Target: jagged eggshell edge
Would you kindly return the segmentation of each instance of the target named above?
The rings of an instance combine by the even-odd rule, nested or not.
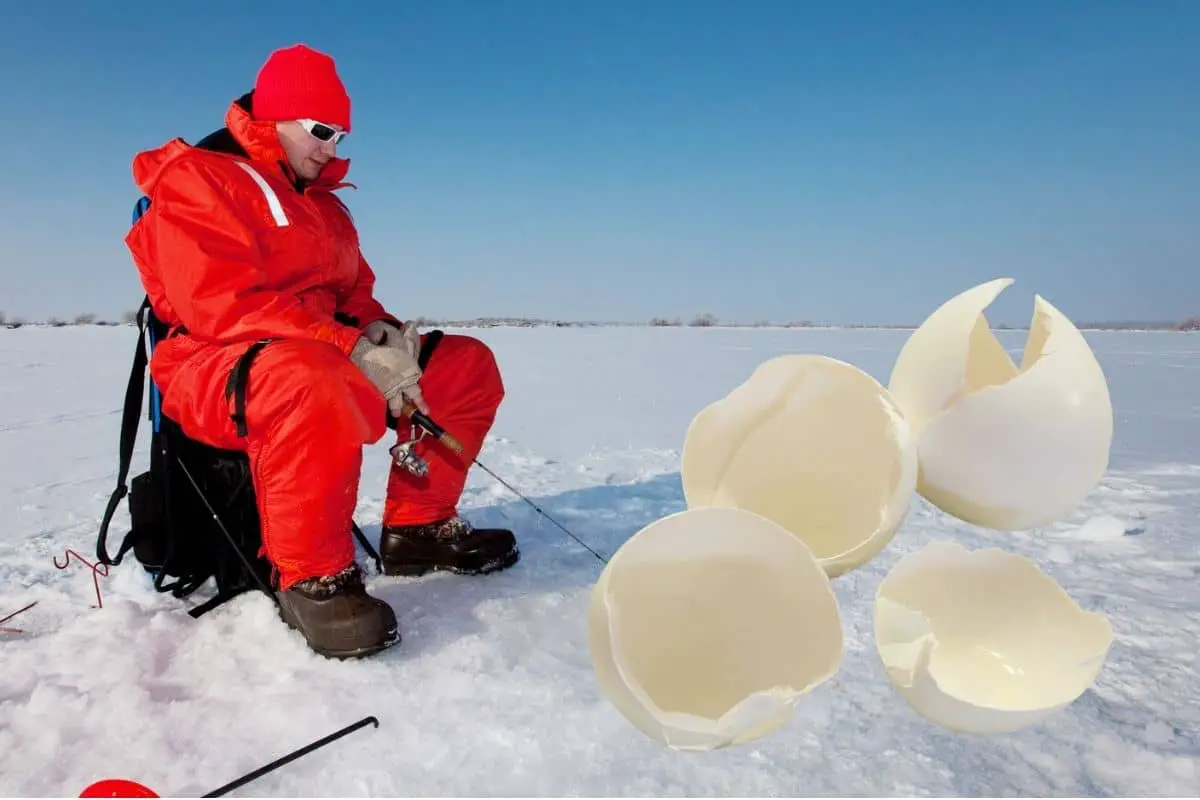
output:
[[[690,508],[704,507],[713,503],[722,479],[755,428],[768,422],[773,414],[787,406],[789,390],[804,376],[805,370],[815,364],[850,372],[877,392],[882,408],[892,422],[892,438],[901,456],[901,479],[896,491],[882,508],[879,523],[872,535],[852,549],[818,561],[829,577],[837,577],[864,564],[880,552],[894,537],[905,520],[915,494],[919,473],[919,461],[917,440],[900,407],[886,387],[864,370],[846,361],[818,354],[789,354],[772,358],[764,362],[742,383],[725,396],[702,409],[689,426],[682,451],[681,477],[686,505]]]
[[[895,360],[887,386],[889,392],[914,430],[918,431],[955,401],[964,385],[969,355],[973,346],[987,352],[991,358],[1007,362],[1015,374],[1015,367],[986,324],[983,314],[1001,292],[1015,281],[1011,278],[998,278],[966,290],[947,300],[925,319],[909,337]]]
[[[686,505],[691,508],[708,506],[712,501],[721,478],[749,431],[768,419],[773,409],[786,401],[786,390],[795,378],[797,363],[814,357],[800,353],[774,357],[760,364],[745,381],[735,387],[725,396],[711,403],[695,415],[686,432],[681,454],[681,477]]]
[[[807,545],[771,520],[744,509],[718,507],[702,507],[669,514],[645,526],[622,545],[609,561],[592,591],[588,619],[588,635],[591,658],[601,685],[610,687],[609,699],[630,722],[647,736],[676,750],[710,751],[736,745],[762,736],[787,724],[799,699],[833,678],[840,669],[845,653],[839,606],[828,577]],[[613,567],[640,547],[660,547],[651,537],[665,527],[673,527],[698,515],[727,519],[729,525],[750,524],[773,527],[785,535],[789,546],[799,548],[814,568],[811,577],[824,585],[828,603],[825,611],[832,615],[839,638],[824,671],[815,676],[803,687],[779,687],[747,697],[716,720],[657,709],[651,699],[616,662],[614,638],[617,634],[609,585]]]
[[[1001,530],[1027,529],[1054,523],[1076,508],[1098,484],[1107,470],[1113,433],[1113,411],[1106,378],[1089,344],[1075,325],[1053,305],[1038,295],[1020,372],[1006,383],[979,388],[931,420],[919,434],[921,472],[918,490],[923,497],[947,513],[974,524]]]
[[[893,686],[913,710],[935,724],[958,733],[981,734],[1010,733],[1037,723],[1071,704],[1093,684],[1104,664],[1113,640],[1111,624],[1102,613],[1085,610],[1055,581],[1031,560],[996,548],[984,548],[972,551],[955,542],[936,541],[901,558],[877,587],[874,608],[874,637],[878,655]],[[1046,708],[1003,709],[982,706],[943,690],[936,677],[938,641],[934,631],[934,623],[923,613],[888,597],[889,591],[908,581],[919,582],[933,580],[939,570],[953,570],[967,560],[1004,561],[1009,569],[1022,571],[1062,604],[1069,605],[1070,613],[1079,624],[1096,628],[1101,633],[1094,652],[1076,662],[1079,690]]]

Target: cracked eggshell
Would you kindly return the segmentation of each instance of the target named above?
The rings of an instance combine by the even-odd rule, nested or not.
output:
[[[678,512],[651,523],[628,540],[608,562],[593,590],[589,611],[589,650],[599,686],[618,711],[643,733],[673,749],[707,751],[738,744],[763,736],[789,723],[799,699],[837,673],[843,656],[843,637],[839,610],[828,578],[806,546],[774,522],[739,509],[707,508]]]
[[[933,723],[958,732],[982,734],[1009,733],[1039,722],[1070,704],[1092,685],[1103,665],[1113,638],[1111,626],[1102,614],[1082,610],[1057,583],[1028,559],[994,548],[970,551],[955,543],[938,541],[902,558],[887,575],[876,593],[874,627],[877,650],[890,680],[909,706]]]
[[[712,506],[741,508],[760,514],[783,526],[807,544],[831,578],[866,564],[888,544],[904,520],[915,494],[918,469],[915,437],[887,390],[869,374],[846,362],[820,355],[796,354],[773,358],[760,365],[745,382],[701,411],[690,424],[683,447],[681,475],[688,508]]]
[[[1050,303],[1037,295],[1030,331],[1019,368],[990,330],[983,312],[1013,280],[1005,278],[975,286],[946,302],[923,322],[903,346],[890,377],[888,389],[918,437],[920,462],[919,494],[946,513],[973,524],[1001,530],[1027,529],[1054,523],[1076,508],[1096,486],[1107,469],[1113,430],[1113,414],[1106,378],[1089,345],[1074,324]]]

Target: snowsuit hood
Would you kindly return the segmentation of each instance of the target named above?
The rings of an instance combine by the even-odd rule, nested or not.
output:
[[[298,178],[288,163],[286,152],[279,138],[274,122],[256,120],[253,116],[253,92],[249,92],[230,104],[225,117],[225,127],[210,134],[193,146],[181,137],[176,137],[158,147],[138,153],[133,159],[132,170],[134,183],[143,194],[152,195],[163,173],[180,157],[197,149],[224,154],[277,165],[299,191],[316,190],[331,191],[340,188],[354,186],[344,180],[349,171],[350,159],[338,157],[331,158],[315,181],[306,182]]]
[[[133,176],[151,206],[124,237],[156,315],[172,331],[187,330],[190,340],[229,343],[262,338],[313,338],[331,343],[348,356],[366,324],[389,315],[373,297],[374,275],[362,255],[350,211],[332,190],[345,186],[348,159],[331,158],[315,181],[301,181],[291,168],[274,122],[254,119],[251,92],[234,101],[227,110],[224,125],[193,145],[178,137],[133,157]],[[151,366],[166,364],[169,352],[185,350],[190,345],[163,341]]]

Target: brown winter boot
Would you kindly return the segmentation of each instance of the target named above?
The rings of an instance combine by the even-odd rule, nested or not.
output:
[[[277,594],[281,616],[288,625],[300,631],[314,651],[331,658],[351,658],[372,655],[400,642],[397,619],[393,610],[387,603],[367,594],[358,565],[353,564],[336,575],[306,579]]]
[[[423,525],[401,526],[384,526],[381,533],[380,554],[384,573],[388,575],[418,576],[432,570],[443,570],[472,575],[485,574],[512,566],[519,560],[519,551],[513,532],[497,528],[475,528],[460,517],[454,517]]]

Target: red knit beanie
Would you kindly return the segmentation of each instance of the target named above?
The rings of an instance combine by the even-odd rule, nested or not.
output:
[[[272,121],[285,121],[306,118],[340,126],[350,131],[350,99],[338,74],[332,57],[301,43],[272,52],[258,73],[252,104],[253,115],[257,120]]]

